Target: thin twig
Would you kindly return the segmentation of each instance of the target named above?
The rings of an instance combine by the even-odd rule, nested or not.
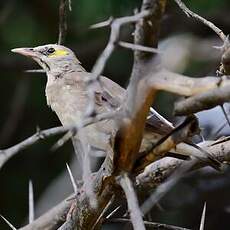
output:
[[[69,0],[60,0],[59,11],[59,30],[58,43],[59,45],[64,43],[67,31],[67,11],[68,7],[70,10],[70,4]]]
[[[225,42],[227,37],[226,36],[221,29],[220,29],[211,22],[197,14],[193,12],[180,0],[175,0],[175,1],[178,5],[188,17],[190,16],[194,18],[210,28],[220,37],[223,42]]]
[[[90,29],[96,29],[105,27],[110,26],[113,20],[113,18],[111,15],[106,21],[100,22],[90,26]]]
[[[89,104],[86,110],[86,116],[91,115],[95,110],[95,99],[94,101],[95,94],[94,85],[98,83],[99,82],[99,78],[103,71],[108,60],[118,43],[119,38],[120,34],[120,30],[121,26],[129,23],[133,23],[138,21],[143,18],[148,16],[151,12],[148,10],[144,10],[137,14],[130,16],[123,17],[112,20],[111,27],[111,31],[109,41],[106,46],[105,48],[97,60],[95,64],[92,69],[92,76],[89,83],[88,90],[89,100]]]
[[[33,135],[19,143],[13,146],[6,149],[0,150],[0,168],[13,156],[19,152],[27,148],[32,145],[37,143],[47,138],[61,134],[71,131],[76,133],[79,129],[79,125],[78,124],[74,126],[64,127],[61,126],[40,131],[39,129],[34,135]],[[97,116],[88,118],[83,121],[80,127],[84,127],[89,125],[95,122],[97,122],[108,119],[111,119],[119,113],[119,111],[113,111],[115,112],[111,112],[99,114]]]
[[[101,75],[107,61],[114,49],[118,41],[120,33],[120,30],[121,26],[130,23],[134,23],[145,17],[147,17],[150,13],[150,11],[148,10],[144,10],[137,14],[130,16],[123,17],[115,19],[113,21],[111,25],[111,31],[109,41],[106,47],[101,54],[93,67],[92,72],[95,79],[96,79]]]
[[[34,197],[33,184],[31,180],[29,180],[29,224],[33,222],[35,218],[34,203]]]
[[[144,52],[157,53],[159,54],[160,52],[159,50],[155,48],[149,47],[144,46],[135,44],[122,41],[119,41],[119,46],[121,46],[121,47],[133,50],[144,51]]]
[[[69,11],[72,11],[72,0],[68,0],[69,5],[68,3],[69,9]]]

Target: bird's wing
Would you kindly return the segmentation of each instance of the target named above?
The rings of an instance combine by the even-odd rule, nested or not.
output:
[[[102,99],[107,101],[110,105],[111,107],[116,108],[120,107],[122,104],[124,100],[126,92],[126,90],[119,85],[113,81],[105,77],[101,76],[100,78],[101,86],[101,95]]]
[[[124,102],[126,91],[126,90],[116,83],[109,79],[105,77],[101,77],[102,89],[103,87],[101,94],[102,99],[107,100],[107,102],[109,102],[111,106],[115,107],[115,108],[120,106]],[[154,132],[163,135],[165,135],[172,131],[174,127],[171,123],[162,116],[152,108],[150,108],[150,111],[146,121],[146,126],[152,130]]]

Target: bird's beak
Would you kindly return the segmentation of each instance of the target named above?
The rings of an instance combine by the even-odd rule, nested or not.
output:
[[[37,57],[36,53],[33,48],[17,48],[10,50],[15,53],[16,53],[29,57],[34,58],[32,57]]]

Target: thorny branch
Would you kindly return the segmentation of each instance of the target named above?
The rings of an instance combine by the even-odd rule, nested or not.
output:
[[[95,226],[109,203],[116,192],[121,192],[115,182],[114,177],[110,175],[113,167],[120,169],[114,171],[117,175],[121,171],[131,171],[138,154],[146,119],[155,94],[159,90],[165,90],[182,94],[188,96],[194,95],[217,87],[217,80],[208,77],[199,83],[194,79],[186,78],[179,83],[183,76],[165,71],[159,71],[153,61],[153,48],[157,47],[161,19],[166,5],[166,0],[143,0],[141,11],[135,15],[116,19],[111,19],[103,25],[111,25],[111,30],[109,42],[96,63],[92,71],[93,78],[88,84],[92,86],[94,82],[98,81],[107,61],[117,45],[135,50],[134,63],[132,74],[128,88],[128,98],[123,107],[123,116],[118,120],[119,128],[115,142],[115,150],[116,152],[114,165],[111,164],[111,156],[107,156],[103,164],[97,174],[93,182],[94,188],[98,201],[98,207],[93,210],[90,206],[85,192],[81,192],[73,203],[64,201],[42,216],[30,224],[21,229],[27,230],[32,229],[57,229],[63,222],[70,223],[72,228],[74,225],[87,230],[89,226]],[[153,163],[141,174],[137,176],[135,185],[140,193],[145,187],[154,188],[169,177],[175,169],[181,165],[182,161],[177,159],[172,159],[166,158]],[[41,131],[17,145],[2,151],[0,157],[4,156],[2,161],[3,163],[19,151],[37,142],[45,136],[46,137],[66,132],[71,128],[56,127],[50,130]],[[230,157],[230,142],[227,138],[225,141],[210,144],[204,147],[216,157],[220,161],[229,161]],[[132,45],[119,41],[120,31],[121,26],[128,23],[136,23],[135,38],[135,44]],[[67,26],[66,21],[66,13],[67,1],[61,1],[60,10],[60,24],[59,43],[63,42],[65,35]],[[211,23],[190,11],[181,1],[176,0],[180,7],[190,15],[196,18],[213,29],[224,41],[225,37],[222,31]],[[80,128],[93,122],[96,122],[95,117],[87,117],[85,123],[81,124]],[[94,96],[93,90],[89,96],[92,100]],[[205,166],[199,162],[196,167]],[[106,184],[102,179],[106,177],[108,179]],[[73,132],[76,132],[79,128],[74,127]],[[91,104],[91,113],[95,106]],[[60,229],[66,229],[65,223]],[[171,78],[171,83],[164,84]],[[196,83],[198,88],[193,88]],[[174,80],[171,76],[177,76]],[[100,119],[108,119],[108,116]],[[129,204],[134,205],[133,200]],[[183,89],[178,91],[179,86]],[[220,89],[224,89],[223,84]],[[128,186],[128,182],[123,186]],[[130,183],[130,188],[134,191]],[[162,78],[163,73],[166,77]],[[93,100],[89,101],[93,104]]]
[[[68,132],[68,131],[73,132],[77,132],[80,128],[91,124],[97,122],[104,120],[113,118],[117,113],[117,111],[116,111],[112,113],[106,113],[100,114],[94,117],[90,117],[86,119],[82,122],[81,126],[78,125],[70,127],[62,127],[62,126],[49,129],[45,130],[38,130],[35,134],[21,142],[13,146],[6,149],[0,150],[0,168],[13,156],[19,152],[27,148],[32,145],[37,143],[49,137],[50,137]]]
[[[219,28],[213,23],[204,18],[197,14],[193,12],[180,0],[174,0],[178,5],[184,12],[189,18],[190,16],[201,22],[205,25],[212,29],[221,39],[223,42],[226,41],[226,36],[220,28]]]
[[[156,92],[155,88],[150,86],[147,84],[146,75],[147,72],[141,64],[143,60],[146,62],[152,60],[153,54],[147,54],[142,51],[135,51],[134,64],[130,81],[127,91],[127,100],[123,106],[123,117],[118,122],[120,127],[115,138],[115,150],[116,154],[114,163],[116,170],[121,170],[130,172],[137,157],[138,151],[140,147],[146,119],[151,105]],[[144,12],[151,9],[151,14],[147,17],[144,18],[137,23],[135,31],[135,44],[147,46],[156,48],[157,44],[161,18],[163,14],[166,2],[166,1],[147,1],[143,1],[141,10]]]
[[[99,80],[100,83],[100,76],[102,73],[109,58],[117,45],[119,44],[120,30],[123,25],[131,23],[134,23],[143,18],[148,16],[151,12],[149,10],[145,10],[135,15],[123,17],[115,19],[109,19],[107,23],[111,23],[110,27],[111,27],[110,37],[108,42],[105,48],[97,60],[95,64],[92,69],[92,76],[90,79],[88,92],[89,96],[89,105],[86,112],[86,115],[89,115],[93,113],[95,109],[94,99],[95,95],[94,88],[93,88],[95,83],[96,85]],[[97,27],[97,25],[93,25],[95,26],[91,28]]]
[[[145,171],[137,176],[135,182],[135,186],[137,189],[138,193],[142,193],[147,190],[150,191],[166,180],[184,161],[183,160],[167,157],[153,163],[147,167],[146,167]],[[72,203],[66,200],[70,199],[68,198],[59,204],[33,222],[33,223],[22,228],[19,230],[28,230],[35,229],[39,230],[46,229],[48,230],[55,229],[62,223],[65,221],[65,217]],[[230,162],[230,140],[226,138],[225,140],[215,141],[210,141],[201,143],[200,146],[212,154],[212,156],[222,162]],[[206,167],[205,165],[198,162],[194,168]],[[116,189],[114,192],[120,195],[120,191]]]
[[[220,86],[218,88],[219,79],[215,77],[208,77],[210,76],[199,78],[193,78],[182,75],[175,73],[170,72],[166,70],[162,70],[159,72],[155,74],[157,75],[152,76],[152,72],[148,74],[149,84],[153,85],[159,90],[163,90],[184,96],[190,96],[197,95],[197,97],[203,98],[203,95],[206,95],[206,93],[198,95],[199,93],[207,91],[208,95],[211,89],[217,92],[223,88],[230,86],[230,81],[227,77],[223,79]],[[4,163],[13,156],[31,145],[35,144],[44,139],[50,137],[67,132],[69,129],[67,126],[66,128],[60,127],[56,127],[38,132],[27,139],[16,145],[4,150],[0,150],[0,169]],[[116,114],[107,114],[97,115],[96,118],[89,118],[83,122],[86,125],[94,122],[101,117],[102,119],[111,118]],[[67,140],[65,138],[60,140],[57,144],[60,146]],[[193,97],[186,99],[194,103]],[[196,107],[193,105],[189,108],[193,109]],[[67,135],[69,140],[70,135]]]
[[[204,93],[199,94],[184,100],[176,103],[174,107],[174,111],[175,115],[186,115],[198,112],[204,110],[210,109],[218,105],[223,105],[223,103],[230,101],[230,86],[226,86],[224,87],[216,88],[212,90],[210,90]]]
[[[178,115],[182,115],[189,114],[201,111],[202,110],[209,109],[216,106],[217,105],[223,105],[223,103],[229,101],[230,99],[230,95],[228,95],[229,87],[227,87],[220,89],[216,89],[207,93],[193,97],[178,103],[175,106],[175,114]],[[217,73],[222,72],[222,74],[228,74],[229,59],[228,57],[229,49],[228,51],[229,45],[229,43],[228,36],[225,35],[221,29],[220,29],[211,22],[197,14],[193,12],[180,0],[175,0],[175,1],[188,17],[192,17],[199,21],[213,30],[220,38],[224,43],[223,48],[224,52],[221,59],[221,66],[222,70],[218,71],[217,72]],[[225,63],[225,57],[227,57],[227,66],[223,63]],[[227,121],[228,121],[227,115],[226,117]],[[225,115],[225,110],[224,113]]]
[[[95,95],[93,86],[96,83],[100,80],[99,77],[101,74],[103,70],[108,59],[117,45],[119,39],[121,26],[128,23],[133,23],[139,21],[139,20],[144,18],[151,14],[152,7],[149,7],[148,10],[143,10],[139,13],[132,16],[129,16],[112,20],[111,25],[111,30],[109,42],[108,42],[106,47],[98,59],[92,70],[92,77],[89,83],[88,96],[89,94],[89,105],[86,112],[86,116],[88,116],[94,113],[95,108],[94,99]],[[96,216],[99,215],[99,217],[102,210],[101,208],[106,204],[105,201],[107,202],[111,199],[105,194],[107,201],[102,199],[101,200],[101,201],[103,205],[99,206],[99,208],[96,213],[97,215],[95,215],[95,212],[91,212],[91,215],[86,216],[84,213],[86,213],[86,209],[82,210],[80,203],[78,206],[78,226],[82,226],[82,224],[86,227],[85,223],[88,223],[90,220],[93,225],[92,220],[97,220]],[[99,176],[97,182],[96,180],[96,184],[101,183],[102,178]],[[107,156],[108,157],[105,159],[105,163],[110,157],[111,159],[111,156]],[[87,207],[87,211],[90,212],[90,207]],[[87,218],[89,220],[88,221],[83,219]],[[100,204],[100,199],[99,202]]]

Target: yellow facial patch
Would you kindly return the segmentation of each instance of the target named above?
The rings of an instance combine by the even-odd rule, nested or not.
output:
[[[64,50],[56,50],[55,52],[49,55],[49,57],[58,57],[68,55],[68,51]]]

